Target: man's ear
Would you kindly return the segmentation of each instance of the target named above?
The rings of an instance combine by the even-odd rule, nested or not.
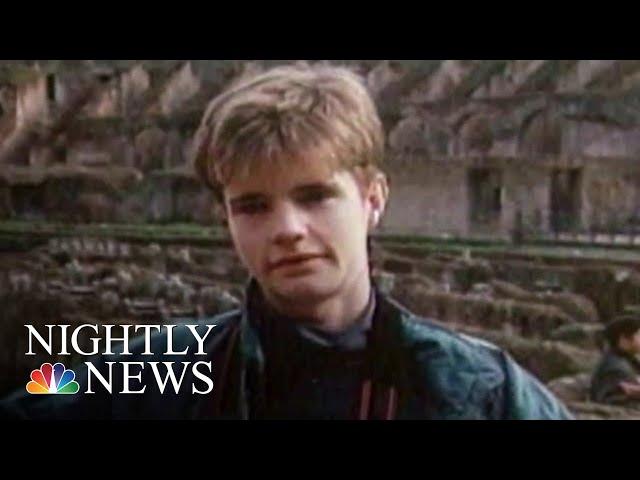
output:
[[[386,207],[389,194],[389,188],[387,178],[385,174],[381,172],[375,172],[370,180],[367,193],[367,201],[370,206],[369,227],[372,229],[378,225]]]

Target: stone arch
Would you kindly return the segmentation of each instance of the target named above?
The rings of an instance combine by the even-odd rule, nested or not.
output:
[[[522,155],[557,155],[561,153],[562,149],[562,134],[563,120],[562,115],[552,109],[542,109],[534,112],[524,119],[518,138],[518,153]]]
[[[440,124],[422,116],[416,115],[406,117],[396,124],[389,134],[388,141],[391,150],[399,153],[410,154],[415,154],[428,156],[433,155],[448,155],[449,145],[452,136],[446,127]]]
[[[423,119],[415,115],[403,118],[399,121],[389,133],[388,138],[388,144],[391,149],[399,153],[406,153],[427,152],[427,145],[424,136],[425,124]]]
[[[493,145],[494,141],[494,137],[489,116],[482,114],[470,114],[464,118],[458,130],[459,148],[462,153],[487,153]]]

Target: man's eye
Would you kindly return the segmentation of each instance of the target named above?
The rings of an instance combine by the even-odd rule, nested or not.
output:
[[[320,203],[328,198],[332,195],[328,192],[324,191],[311,191],[303,193],[299,197],[299,201],[304,204],[311,204]]]
[[[238,213],[242,214],[253,215],[261,213],[267,211],[267,204],[259,202],[249,203],[238,205],[234,210]]]

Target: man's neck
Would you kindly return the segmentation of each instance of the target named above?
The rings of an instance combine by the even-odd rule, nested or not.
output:
[[[370,278],[365,275],[365,281],[361,282],[344,295],[334,296],[315,303],[300,304],[300,302],[292,302],[271,296],[267,292],[263,292],[267,302],[277,313],[300,322],[304,325],[329,333],[339,333],[348,329],[362,317],[369,304],[372,289]]]

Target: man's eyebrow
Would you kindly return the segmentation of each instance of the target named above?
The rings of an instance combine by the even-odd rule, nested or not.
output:
[[[337,182],[333,181],[319,182],[315,182],[299,185],[290,190],[293,193],[303,193],[311,190],[314,191],[320,190],[337,191],[341,190]],[[241,194],[236,197],[231,198],[229,201],[230,204],[239,204],[263,200],[269,197],[266,194],[257,192],[249,192],[247,193]]]
[[[250,192],[251,193],[246,193],[230,199],[229,202],[231,204],[238,204],[247,203],[255,201],[264,200],[266,197],[266,195],[260,193]]]
[[[340,189],[339,185],[334,181],[328,181],[324,182],[317,182],[300,185],[292,189],[293,193],[303,192],[311,190],[320,190],[339,191]]]

